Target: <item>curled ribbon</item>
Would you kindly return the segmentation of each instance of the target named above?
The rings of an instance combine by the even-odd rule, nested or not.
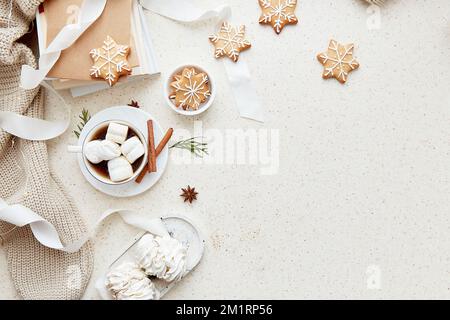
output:
[[[74,242],[67,244],[63,244],[56,229],[52,224],[30,209],[22,205],[16,204],[8,205],[4,200],[0,199],[0,221],[4,221],[19,227],[29,226],[35,238],[43,245],[49,248],[69,253],[73,253],[79,251],[82,246],[89,240],[90,236],[84,236]],[[122,218],[125,223],[132,226],[162,237],[169,234],[160,219],[147,219],[135,211],[118,209],[112,209],[105,211],[95,225],[95,229],[107,218],[112,215],[117,214]]]
[[[25,116],[15,113],[7,111],[0,111],[0,128],[17,137],[28,140],[40,141],[49,140],[59,136],[66,131],[70,124],[70,109],[63,98],[52,87],[43,81],[41,84],[57,97],[65,109],[66,119],[58,121],[51,121],[35,118]]]

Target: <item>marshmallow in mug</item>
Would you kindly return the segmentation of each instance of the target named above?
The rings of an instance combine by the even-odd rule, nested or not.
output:
[[[124,143],[127,137],[128,133],[128,126],[120,124],[114,122],[110,122],[108,126],[107,133],[105,139],[116,143],[120,144]]]
[[[119,182],[128,179],[133,176],[133,169],[131,165],[127,159],[123,156],[121,156],[108,161],[108,170],[111,181],[115,182]]]
[[[121,150],[119,145],[113,142],[106,140],[94,140],[89,142],[88,142],[85,148],[85,155],[88,160],[93,164],[97,164],[103,161],[108,161],[117,157],[121,156]]]
[[[145,150],[143,145],[139,138],[135,136],[134,136],[124,142],[121,147],[121,152],[131,164],[132,164],[143,155],[145,154]]]

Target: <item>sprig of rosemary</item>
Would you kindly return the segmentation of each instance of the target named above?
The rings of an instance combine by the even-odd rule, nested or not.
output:
[[[78,139],[84,127],[91,118],[91,116],[88,110],[84,109],[83,109],[81,113],[78,117],[80,120],[79,124],[77,125],[77,129],[79,130],[74,130],[73,132],[76,136]]]
[[[191,137],[191,138],[179,141],[169,147],[170,149],[175,148],[183,149],[188,150],[196,156],[202,158],[205,154],[208,155],[207,143],[205,142],[200,142],[195,140],[204,137]]]

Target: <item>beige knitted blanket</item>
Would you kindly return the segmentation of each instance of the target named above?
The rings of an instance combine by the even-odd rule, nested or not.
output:
[[[42,142],[20,140],[0,129],[0,198],[5,200],[8,204],[19,203],[33,210],[55,226],[64,243],[73,242],[88,232],[77,210],[63,189],[60,182],[51,175],[49,170],[46,144]],[[8,268],[19,295],[26,299],[79,299],[84,292],[92,271],[93,259],[91,244],[87,243],[79,252],[71,254],[65,253],[44,247],[34,238],[29,227],[18,228],[0,221],[0,240],[3,244],[7,257]],[[36,67],[36,61],[31,51],[20,39],[29,30],[29,26],[34,17],[39,0],[1,0],[0,5],[0,110],[14,112],[31,117],[42,118],[44,113],[43,89],[23,90],[19,85],[21,66],[25,64]]]

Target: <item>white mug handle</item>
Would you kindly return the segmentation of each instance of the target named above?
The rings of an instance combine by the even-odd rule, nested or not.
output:
[[[68,145],[67,147],[67,151],[70,153],[81,153],[82,151],[82,146],[80,146]]]

